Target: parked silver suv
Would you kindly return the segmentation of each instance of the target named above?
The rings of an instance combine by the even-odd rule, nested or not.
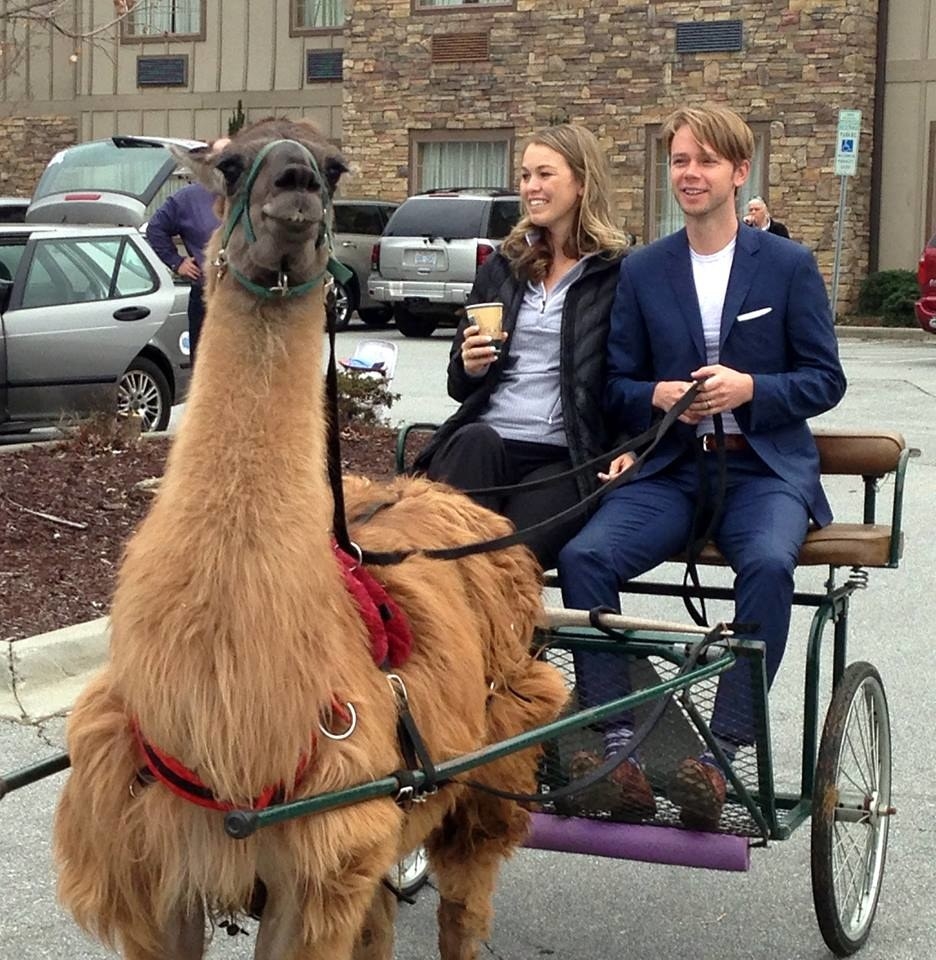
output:
[[[333,202],[334,221],[333,226],[333,241],[335,257],[352,271],[353,276],[346,286],[336,282],[336,329],[347,329],[355,309],[366,326],[379,327],[389,323],[392,317],[391,307],[368,295],[368,283],[373,247],[386,226],[391,215],[398,207],[397,203],[381,200],[336,198]]]
[[[406,336],[428,337],[438,325],[456,323],[474,282],[477,270],[495,250],[519,219],[521,210],[519,195],[512,191],[483,189],[435,190],[408,198],[393,214],[374,252],[368,290],[374,300],[392,303],[397,328]]]

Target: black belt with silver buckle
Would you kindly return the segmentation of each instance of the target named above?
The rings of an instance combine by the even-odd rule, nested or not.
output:
[[[708,433],[696,438],[703,452],[708,453],[716,452],[720,447],[726,452],[739,452],[751,449],[747,440],[742,434],[724,433],[720,445],[716,434]]]

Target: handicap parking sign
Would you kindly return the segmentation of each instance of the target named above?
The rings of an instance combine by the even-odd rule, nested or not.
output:
[[[857,162],[861,124],[861,111],[855,110],[840,110],[836,143],[835,166],[835,174],[841,176],[850,176],[857,174]]]

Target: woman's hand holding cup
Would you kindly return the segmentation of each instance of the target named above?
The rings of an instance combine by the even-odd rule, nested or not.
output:
[[[472,376],[479,376],[484,374],[499,355],[501,345],[507,336],[501,327],[503,305],[490,303],[467,306],[466,312],[472,324],[465,328],[461,352],[461,356],[466,373]]]

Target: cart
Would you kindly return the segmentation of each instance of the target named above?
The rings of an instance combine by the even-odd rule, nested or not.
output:
[[[533,809],[530,847],[727,870],[747,870],[752,849],[785,838],[811,817],[811,866],[814,903],[821,934],[832,951],[842,957],[858,951],[870,933],[881,889],[891,815],[891,739],[887,699],[881,678],[870,662],[847,663],[849,609],[853,595],[867,587],[871,568],[897,568],[903,548],[902,513],[905,472],[913,451],[898,433],[816,433],[823,474],[861,478],[860,519],[810,532],[800,556],[800,566],[826,566],[829,572],[821,591],[795,593],[794,604],[813,609],[806,651],[800,772],[797,790],[782,792],[775,783],[763,643],[735,638],[729,624],[708,627],[556,609],[535,640],[537,652],[563,672],[570,688],[570,707],[558,720],[476,752],[435,764],[436,778],[471,780],[471,771],[509,753],[542,743],[539,794],[521,800]],[[604,722],[633,710],[643,762],[655,793],[655,811],[639,815],[615,802],[605,779],[587,785],[576,771],[576,757],[600,748]],[[703,832],[685,829],[663,786],[679,759],[708,747],[721,760],[729,791],[716,829]],[[225,827],[231,838],[243,838],[270,824],[380,797],[413,797],[430,779],[422,768],[339,791],[253,811],[233,811],[225,815]],[[750,672],[757,741],[728,764],[709,728],[717,680],[730,669]],[[623,697],[615,687],[586,704],[576,702],[574,658],[583,652],[605,654],[611,663],[627,661],[633,689]],[[642,580],[623,586],[624,593],[732,600],[731,589]],[[0,779],[0,796],[67,767],[68,757],[63,754]],[[821,650],[826,628],[832,626],[831,700],[820,735]],[[418,850],[401,869],[396,887],[416,890],[424,862]],[[886,487],[890,493],[889,515],[878,523],[878,492]],[[699,562],[723,563],[713,545],[707,545]],[[410,431],[405,431],[399,449],[402,457]]]

